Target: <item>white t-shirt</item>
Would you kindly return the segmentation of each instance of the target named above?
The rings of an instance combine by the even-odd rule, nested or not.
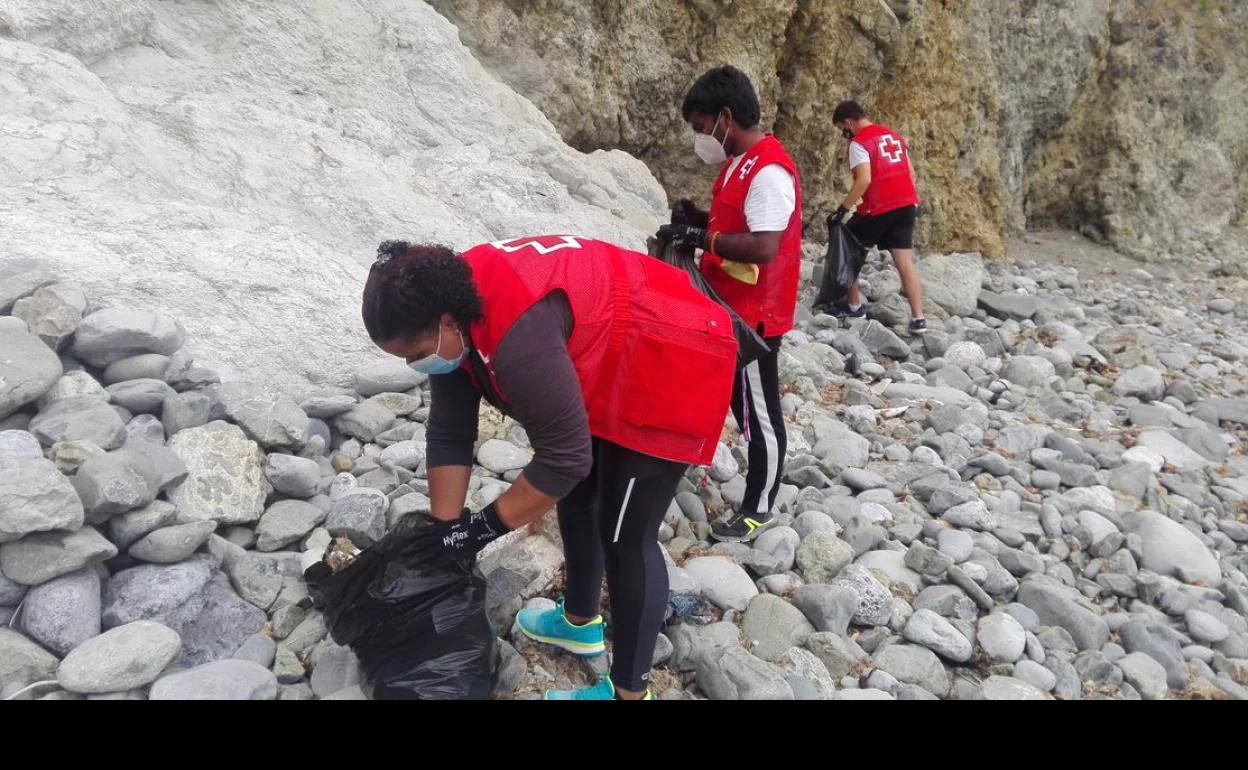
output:
[[[793,176],[779,164],[775,163],[766,166],[756,173],[746,197],[744,208],[748,229],[752,232],[774,232],[786,230],[796,206],[796,186]],[[743,156],[734,156],[728,175],[734,173]]]
[[[849,165],[851,170],[864,163],[870,163],[870,156],[867,150],[863,145],[856,141],[851,141],[849,145]]]

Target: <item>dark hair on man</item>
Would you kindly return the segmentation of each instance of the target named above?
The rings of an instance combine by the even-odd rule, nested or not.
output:
[[[758,97],[747,75],[731,65],[724,65],[707,71],[696,81],[686,94],[682,106],[682,114],[686,122],[694,112],[715,117],[725,107],[729,108],[737,124],[748,129],[758,125],[761,113]]]
[[[372,340],[379,343],[435,331],[442,314],[448,314],[467,327],[483,316],[482,300],[472,279],[472,268],[460,255],[442,245],[413,245],[404,241],[385,241],[378,247],[378,258],[372,267],[364,288],[362,310],[363,322]]]
[[[840,102],[834,109],[832,120],[835,125],[845,120],[859,120],[867,118],[867,114],[863,107],[856,101],[849,100]]]

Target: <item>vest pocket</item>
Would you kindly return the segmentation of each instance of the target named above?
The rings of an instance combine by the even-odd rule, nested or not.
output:
[[[650,334],[642,334],[638,339],[634,361],[630,369],[637,374],[628,388],[636,395],[621,398],[620,418],[639,427],[668,431],[692,437],[717,439],[728,408],[736,342],[729,338],[706,336],[704,345],[696,346]]]

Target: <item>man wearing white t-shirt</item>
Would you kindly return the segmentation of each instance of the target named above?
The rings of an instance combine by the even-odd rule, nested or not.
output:
[[[927,328],[923,310],[921,282],[913,263],[913,238],[919,200],[908,146],[903,137],[887,127],[872,123],[858,102],[848,101],[836,105],[832,120],[849,142],[849,163],[853,179],[851,188],[840,207],[830,218],[829,225],[841,220],[856,203],[856,213],[848,223],[849,231],[867,248],[876,247],[890,252],[911,308],[910,332],[922,334]],[[856,282],[850,291],[848,307],[836,309],[837,314],[852,318],[867,315]]]
[[[719,296],[769,343],[771,352],[744,368],[734,390],[732,410],[747,442],[749,465],[743,502],[734,515],[712,525],[712,536],[723,541],[749,541],[773,520],[771,512],[780,484],[787,440],[780,403],[778,355],[782,336],[793,327],[799,281],[802,237],[802,196],[797,167],[777,138],[760,130],[760,104],[749,78],[732,66],[712,68],[695,82],[683,101],[682,114],[694,130],[694,152],[707,164],[720,168],[708,214],[685,198],[675,205],[672,224],[661,227],[659,238],[673,245],[703,249],[701,272]]]

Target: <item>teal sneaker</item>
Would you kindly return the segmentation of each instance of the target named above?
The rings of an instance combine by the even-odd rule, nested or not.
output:
[[[569,623],[566,618],[563,600],[560,598],[555,609],[544,611],[529,609],[522,609],[517,617],[520,628],[527,637],[536,641],[552,645],[577,655],[592,656],[605,653],[606,649],[604,635],[605,624],[601,614],[584,625],[579,626]]]
[[[609,676],[590,687],[573,691],[546,691],[545,700],[615,700],[615,688]],[[653,695],[648,689],[642,700],[653,700]]]

